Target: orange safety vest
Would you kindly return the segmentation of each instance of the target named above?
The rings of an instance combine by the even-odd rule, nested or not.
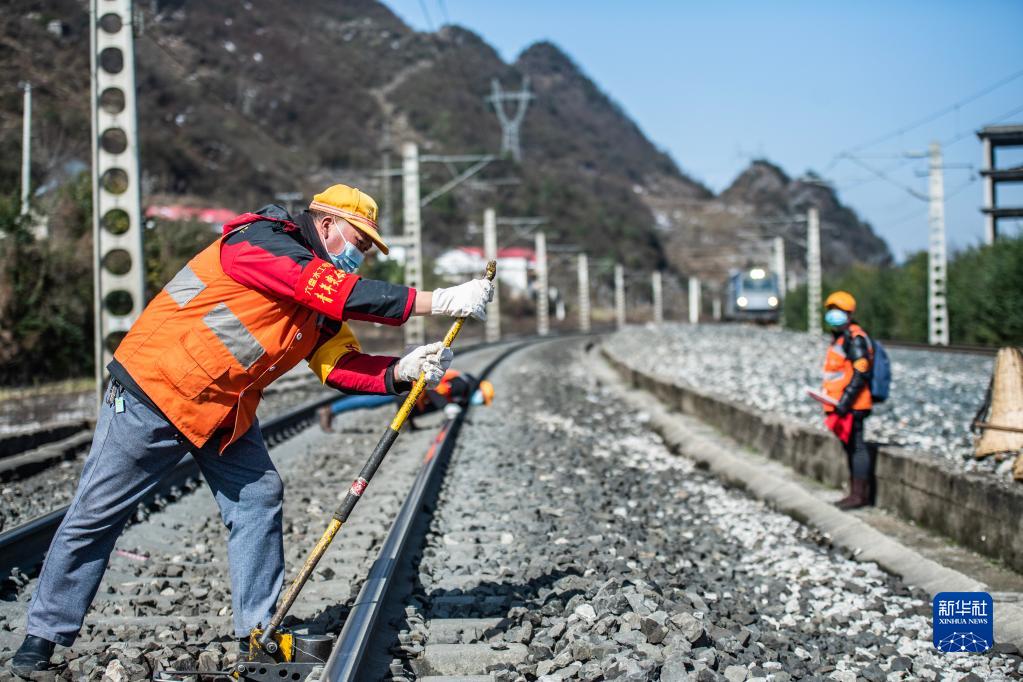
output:
[[[443,376],[441,381],[432,391],[446,398],[450,395],[452,389],[451,385],[451,381],[462,374],[458,370],[448,369]],[[423,412],[430,406],[430,399],[428,395],[428,391],[423,391],[418,398],[416,403],[417,411]]]
[[[839,401],[845,389],[851,381],[854,373],[853,363],[846,356],[844,344],[846,334],[841,334],[828,348],[823,367],[823,392],[834,400]],[[855,399],[851,407],[852,410],[870,410],[872,406],[872,398],[868,383]],[[861,336],[867,339],[871,363],[873,359],[873,347],[868,336],[860,326],[854,323],[849,326],[848,337]],[[832,412],[835,408],[830,405],[824,405],[825,412]]]
[[[175,427],[197,447],[203,447],[218,428],[227,427],[218,449],[221,453],[251,427],[264,388],[308,356],[317,343],[317,313],[293,301],[278,299],[240,284],[224,272],[221,263],[221,244],[226,235],[192,258],[148,305],[117,348],[114,356]]]

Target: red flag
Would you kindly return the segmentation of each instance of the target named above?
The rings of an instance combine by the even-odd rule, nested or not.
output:
[[[847,413],[844,417],[840,417],[836,412],[830,412],[825,417],[825,425],[831,431],[844,443],[848,443],[852,430],[853,417],[852,413]]]

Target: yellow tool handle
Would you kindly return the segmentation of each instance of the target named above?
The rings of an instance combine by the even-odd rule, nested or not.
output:
[[[426,386],[425,373],[421,373],[356,480],[352,484],[347,495],[335,512],[328,527],[310,554],[295,580],[291,584],[266,629],[252,637],[260,647],[271,654],[276,654],[279,648],[274,635],[316,566],[351,513],[387,453]],[[466,317],[455,319],[442,342],[449,349],[463,327]],[[485,277],[492,282],[496,274],[496,261],[488,261]]]

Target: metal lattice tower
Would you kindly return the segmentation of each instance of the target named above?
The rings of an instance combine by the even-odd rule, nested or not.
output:
[[[515,92],[504,92],[498,79],[492,79],[492,94],[484,99],[492,104],[502,127],[502,141],[501,154],[509,153],[515,161],[521,161],[520,133],[520,127],[525,115],[529,102],[534,96],[529,90],[529,76],[523,78],[522,90]],[[515,103],[514,113],[509,116],[504,107],[505,100]]]
[[[404,143],[403,148],[403,203],[405,262],[405,285],[419,290],[423,285],[421,230],[421,213],[419,163],[418,146],[414,143]],[[404,326],[406,345],[421,345],[425,343],[425,319],[420,316],[412,316]]]
[[[488,304],[487,317],[485,324],[485,341],[490,342],[497,342],[500,338],[500,305],[499,288],[500,270],[493,283],[494,287],[493,300]],[[484,245],[484,257],[485,261],[497,260],[498,256],[497,225],[496,213],[495,209],[489,208],[484,211],[483,241]]]
[[[145,299],[139,164],[138,159],[136,95],[132,0],[92,0],[90,16],[91,40],[91,65],[94,241],[95,345],[97,396],[102,397],[105,368],[118,344],[144,308]]]
[[[929,197],[929,231],[928,290],[928,342],[933,345],[949,345],[949,326],[946,296],[947,266],[942,155],[940,144],[934,141],[930,146]]]
[[[818,209],[810,208],[808,212],[807,227],[807,246],[806,253],[808,333],[814,336],[818,336],[822,333],[821,270],[820,234]]]

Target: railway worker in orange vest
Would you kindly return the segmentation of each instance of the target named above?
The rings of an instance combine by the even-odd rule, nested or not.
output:
[[[850,475],[850,493],[836,503],[840,509],[853,509],[871,504],[874,460],[864,438],[864,421],[869,415],[873,405],[870,387],[870,379],[873,363],[873,348],[869,336],[854,320],[852,316],[856,309],[856,300],[846,291],[835,291],[825,301],[825,320],[831,329],[833,340],[827,351],[823,371],[823,391],[835,404],[824,404],[826,422],[842,442],[847,458]]]
[[[245,638],[252,627],[269,622],[283,581],[282,482],[265,448],[255,414],[264,388],[304,359],[323,384],[349,393],[401,394],[424,371],[430,387],[439,383],[453,356],[439,343],[418,347],[401,358],[364,354],[347,320],[365,320],[400,326],[413,314],[485,317],[485,306],[492,297],[492,284],[483,278],[431,292],[360,278],[355,271],[374,244],[385,255],[388,250],[377,229],[377,205],[371,197],[346,185],[335,185],[315,196],[308,210],[295,219],[276,204],[239,216],[224,226],[224,235],[192,259],[148,305],[116,350],[110,369],[112,380],[100,410],[94,440],[73,501],[51,545],[28,611],[27,637],[12,660],[11,670],[22,677],[47,667],[55,644],[71,646],[78,634],[121,530],[141,499],[188,453],[192,454],[214,494],[229,533],[228,548],[235,636]]]

